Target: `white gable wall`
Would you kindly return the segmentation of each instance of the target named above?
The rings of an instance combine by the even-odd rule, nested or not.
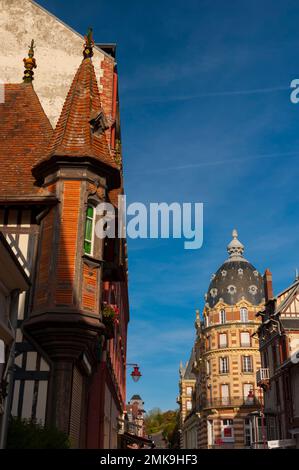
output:
[[[0,83],[21,83],[24,70],[23,58],[27,56],[30,43],[33,38],[36,44],[35,55],[37,67],[34,71],[34,86],[43,107],[53,126],[55,126],[62,109],[65,98],[75,74],[83,57],[83,37],[31,0],[0,0]],[[101,63],[104,57],[104,52],[95,47],[93,61],[99,86],[99,81],[102,74]]]

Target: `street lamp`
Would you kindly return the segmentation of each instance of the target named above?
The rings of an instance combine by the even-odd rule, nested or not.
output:
[[[134,382],[138,382],[142,375],[140,372],[139,367],[138,365],[133,363],[134,364],[126,364],[126,366],[132,366],[133,368],[133,372],[132,370],[131,374],[130,374]]]

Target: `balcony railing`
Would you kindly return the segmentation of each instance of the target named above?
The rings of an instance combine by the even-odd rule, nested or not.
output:
[[[229,397],[215,398],[208,400],[204,400],[199,407],[201,409],[219,408],[228,407],[257,407],[257,408],[261,407],[261,401],[257,397],[253,396],[254,397]]]
[[[262,385],[269,381],[270,379],[269,368],[261,368],[257,370],[256,377],[256,381],[258,386]]]

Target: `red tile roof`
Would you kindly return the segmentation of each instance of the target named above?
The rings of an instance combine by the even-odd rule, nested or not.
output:
[[[44,196],[49,194],[48,191],[36,186],[34,177],[31,172],[32,168],[46,153],[53,130],[49,121],[31,84],[22,83],[20,84],[5,84],[5,102],[0,104],[0,198],[25,196],[30,200],[30,195],[35,196]]]
[[[82,62],[75,76],[67,96],[49,148],[49,155],[39,163],[47,161],[54,157],[92,157],[111,167],[118,169],[118,167],[111,152],[104,132],[99,136],[93,133],[90,124],[90,120],[99,114],[102,110],[99,92],[94,68],[90,58],[86,58]]]

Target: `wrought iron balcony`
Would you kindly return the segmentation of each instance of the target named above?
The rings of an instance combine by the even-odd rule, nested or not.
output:
[[[199,410],[206,409],[218,408],[231,407],[250,407],[261,408],[261,402],[256,396],[248,397],[226,397],[209,399],[202,401],[201,405],[199,406]]]
[[[270,379],[270,377],[269,368],[259,368],[256,373],[256,379],[257,385],[261,387],[268,384]]]

